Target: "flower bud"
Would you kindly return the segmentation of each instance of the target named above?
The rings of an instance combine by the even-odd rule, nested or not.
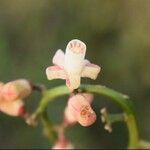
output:
[[[93,97],[94,98],[93,94],[89,93],[83,93],[81,94],[84,98],[85,96],[85,98],[89,103],[90,105],[93,101]]]
[[[52,148],[53,149],[73,149],[73,146],[66,138],[62,137],[59,139],[58,140],[54,145]]]
[[[64,112],[64,121],[65,125],[74,125],[77,121],[76,119],[72,114],[70,109],[67,105]]]
[[[4,83],[2,82],[0,82],[0,91],[1,91],[4,85]]]
[[[68,105],[70,112],[82,126],[89,126],[93,124],[96,120],[96,115],[92,108],[91,107],[89,103],[84,96],[83,96],[79,94],[74,96],[73,96],[69,99],[68,104]]]
[[[0,102],[2,98],[3,98],[1,92],[2,94],[1,90],[2,91],[4,84],[3,82],[0,82]]]
[[[0,111],[1,111],[11,116],[23,116],[25,113],[26,112],[24,104],[22,100],[19,99],[15,101],[9,101],[1,100],[0,103]]]
[[[26,97],[27,96],[30,94],[32,89],[31,90],[31,86],[29,82],[30,81],[28,81],[24,79],[20,79],[18,80],[12,81],[5,84],[2,89],[1,92],[2,95],[4,99],[10,101]]]

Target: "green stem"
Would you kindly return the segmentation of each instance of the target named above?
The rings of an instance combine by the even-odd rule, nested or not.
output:
[[[115,91],[104,86],[96,85],[84,85],[80,88],[88,92],[96,93],[99,94],[112,98],[113,101],[114,99],[114,103],[115,102],[120,106],[121,106],[123,110],[124,110],[128,117],[127,117],[126,121],[129,133],[129,142],[128,147],[129,149],[134,148],[138,148],[139,139],[137,123],[135,112],[131,101],[129,101],[129,98],[127,96]]]
[[[108,115],[108,119],[111,124],[116,122],[125,121],[125,114],[123,113],[119,114],[110,114]]]
[[[128,148],[138,148],[139,140],[138,130],[136,117],[134,109],[132,103],[127,96],[115,91],[104,86],[98,85],[82,85],[80,88],[81,91],[84,92],[94,93],[102,95],[109,97],[120,106],[127,115],[126,121],[129,133],[129,143]],[[70,92],[66,86],[60,86],[49,90],[45,92],[44,93],[44,97],[42,101],[40,103],[38,108],[37,109],[36,114],[40,114],[44,112],[47,109],[48,103],[52,101],[57,97],[70,94]]]
[[[43,127],[44,131],[44,134],[48,137],[49,141],[53,143],[53,141],[54,143],[57,138],[57,135],[54,129],[53,125],[50,121],[48,117],[48,115],[46,111],[46,110],[41,114],[42,116],[41,117],[43,126],[44,128]]]

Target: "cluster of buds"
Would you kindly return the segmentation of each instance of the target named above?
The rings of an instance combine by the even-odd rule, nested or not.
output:
[[[26,115],[26,110],[23,99],[24,98],[31,94],[32,89],[29,81],[28,81],[24,79],[19,79],[17,80],[16,80],[9,82],[5,84],[1,82],[0,85],[0,111],[7,114],[11,116],[20,116],[24,117],[25,113]]]

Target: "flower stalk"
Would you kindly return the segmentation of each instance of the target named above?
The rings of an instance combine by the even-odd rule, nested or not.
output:
[[[139,136],[137,122],[135,112],[132,103],[129,99],[128,96],[125,95],[115,91],[104,86],[98,85],[81,85],[79,89],[80,91],[85,92],[93,93],[109,97],[112,100],[120,106],[126,115],[126,122],[128,130],[129,137],[128,146],[129,149],[138,148],[139,144]],[[46,91],[43,93],[44,95],[43,99],[41,100],[39,105],[35,113],[36,113],[36,115],[44,114],[46,109],[47,109],[49,102],[51,102],[56,98],[60,96],[67,95],[71,94],[70,93],[70,92],[66,86],[60,86]],[[48,119],[47,117],[46,119]]]
[[[43,123],[43,129],[44,135],[48,138],[51,143],[54,143],[57,139],[58,138],[57,135],[56,130],[55,132],[54,126],[50,120],[49,121],[48,115],[46,111],[46,109],[41,115],[42,125]]]

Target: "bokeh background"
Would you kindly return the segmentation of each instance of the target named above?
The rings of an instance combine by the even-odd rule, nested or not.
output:
[[[82,79],[83,83],[102,84],[121,92],[129,95],[134,103],[138,115],[140,132],[141,137],[150,140],[150,132],[149,128],[150,124],[150,50],[150,0],[84,0],[82,1],[72,0],[0,0],[0,80],[5,82],[19,78],[26,78],[36,83],[40,83],[44,84],[49,88],[65,83],[56,79],[55,81],[47,81],[45,73],[45,68],[52,64],[52,58],[57,49],[65,49],[67,43],[72,39],[77,38],[83,41],[87,44],[87,53],[86,57],[95,63],[100,65],[102,69],[101,73],[96,81],[92,81],[88,79]],[[98,115],[97,123],[88,128],[84,128],[79,125],[67,130],[67,136],[77,148],[116,148],[125,147],[127,143],[127,133],[126,126],[121,123],[114,124],[112,134],[108,134],[104,129],[100,119],[99,110],[103,107],[107,107],[110,112],[121,112],[117,105],[102,97],[96,97],[93,106]],[[51,148],[51,143],[43,136],[41,124],[36,128],[29,127],[19,118],[12,118],[0,112],[0,148]],[[63,110],[66,103],[67,97],[60,99],[49,106],[49,114],[54,123],[61,123]],[[38,104],[41,95],[35,91],[27,100],[26,103],[29,111],[33,112]]]

